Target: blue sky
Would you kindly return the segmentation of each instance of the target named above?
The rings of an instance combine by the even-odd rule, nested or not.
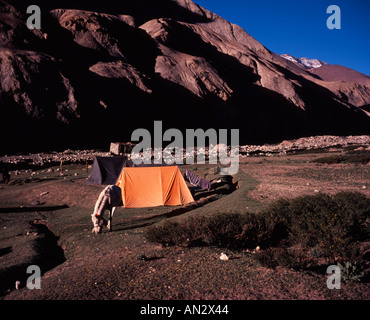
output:
[[[337,64],[345,66],[366,74],[370,76],[370,0],[272,0],[192,0],[196,3],[207,9],[240,26],[270,50],[278,54],[287,53],[297,57],[316,58],[332,64]],[[325,24],[330,14],[325,13],[329,5],[338,5],[341,10],[341,29],[329,30]]]

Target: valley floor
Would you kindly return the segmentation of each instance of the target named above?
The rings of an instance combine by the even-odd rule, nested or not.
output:
[[[285,155],[240,157],[240,169],[234,180],[239,182],[239,188],[230,194],[221,196],[216,200],[186,211],[171,207],[136,209],[118,208],[113,219],[113,231],[96,235],[91,233],[92,224],[90,216],[96,200],[103,187],[85,183],[88,172],[83,164],[70,164],[65,166],[62,177],[57,166],[36,170],[34,174],[23,170],[16,176],[12,176],[10,185],[0,185],[0,245],[1,295],[4,300],[25,299],[68,300],[113,299],[134,300],[200,299],[259,300],[281,299],[316,300],[346,299],[355,300],[368,300],[370,296],[369,283],[350,282],[342,284],[341,290],[329,290],[326,285],[327,275],[278,267],[273,270],[258,263],[251,252],[237,251],[216,247],[163,247],[155,243],[148,242],[144,235],[149,226],[171,220],[180,220],[190,216],[220,212],[258,212],[272,202],[282,197],[288,198],[321,192],[334,193],[345,190],[358,191],[370,197],[370,164],[360,164],[342,163],[329,165],[311,162],[321,156],[341,154],[341,150],[337,149],[323,154],[312,152]],[[40,290],[30,290],[25,287],[26,267],[31,264],[39,264],[42,273]],[[207,178],[216,177],[216,166],[206,164],[181,167]],[[220,253],[226,253],[230,259],[226,261],[220,260]],[[15,281],[20,281],[20,290],[15,290]]]

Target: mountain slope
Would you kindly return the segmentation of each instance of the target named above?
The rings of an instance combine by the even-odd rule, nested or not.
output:
[[[326,65],[311,71],[315,75],[319,76],[326,83],[322,84],[329,89],[339,97],[360,108],[368,109],[370,105],[370,77],[354,70],[340,65]]]
[[[338,98],[351,104],[361,108],[367,109],[370,104],[370,77],[354,70],[340,65],[331,65],[326,62],[321,61],[317,59],[297,58],[293,57],[288,54],[284,54],[280,56],[290,61],[302,68],[303,67],[308,73],[306,71],[306,77],[311,78],[311,80],[333,92]],[[314,76],[313,80],[310,76]]]
[[[0,133],[8,138],[3,141],[0,152],[17,151],[27,148],[97,147],[107,145],[111,140],[129,141],[133,129],[142,128],[153,129],[153,120],[163,120],[163,128],[177,128],[181,130],[188,128],[240,128],[240,143],[255,142],[270,142],[307,135],[369,133],[369,116],[357,107],[356,99],[349,99],[345,81],[340,95],[321,76],[271,52],[241,28],[188,0],[163,0],[156,2],[147,0],[115,2],[111,0],[79,1],[35,1],[42,9],[42,30],[30,30],[25,26],[27,1],[0,1],[0,115],[3,122]],[[362,95],[363,103],[369,103],[368,95]]]

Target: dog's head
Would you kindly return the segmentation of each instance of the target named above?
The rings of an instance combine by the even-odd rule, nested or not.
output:
[[[107,221],[99,215],[93,214],[90,216],[92,217],[92,221],[94,226],[92,230],[92,232],[97,234],[102,232],[102,228],[107,225]]]

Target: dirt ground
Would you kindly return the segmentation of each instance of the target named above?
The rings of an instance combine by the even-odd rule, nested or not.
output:
[[[359,191],[370,197],[370,184],[369,165],[347,164],[342,163],[336,164],[321,164],[309,162],[324,155],[318,154],[304,154],[291,156],[260,158],[256,157],[248,158],[244,163],[242,159],[240,165],[243,171],[249,174],[260,182],[258,185],[249,195],[252,199],[263,202],[271,202],[280,198],[292,198],[309,194],[314,194],[319,192],[331,194],[343,191]]]
[[[366,300],[370,298],[370,289],[367,283],[344,283],[340,290],[329,290],[326,285],[327,275],[281,268],[272,269],[264,267],[253,259],[253,253],[239,252],[217,247],[164,247],[147,241],[144,235],[147,227],[171,219],[184,219],[190,215],[211,214],[218,212],[257,212],[273,201],[283,197],[288,198],[321,192],[334,193],[345,190],[359,191],[370,197],[370,165],[346,164],[325,165],[310,162],[323,154],[308,153],[286,155],[246,157],[240,157],[240,169],[233,179],[239,182],[239,188],[230,194],[220,196],[217,200],[187,210],[177,207],[165,207],[138,209],[128,209],[118,208],[113,219],[113,231],[96,235],[91,233],[92,225],[90,215],[99,194],[103,187],[86,183],[87,172],[85,165],[73,164],[65,167],[62,177],[56,166],[31,172],[22,171],[16,176],[12,176],[10,185],[0,184],[0,267],[1,275],[0,295],[3,300],[89,300],[142,299],[165,300],[211,299],[248,300],[282,299],[287,300]],[[26,268],[31,264],[39,265],[42,273],[41,289],[29,290],[25,285],[27,277]],[[215,177],[216,166],[206,165],[183,166],[181,170],[189,169],[208,179]],[[227,262],[219,259],[221,253],[226,253],[230,258]],[[20,280],[19,289],[15,289],[15,282]]]

